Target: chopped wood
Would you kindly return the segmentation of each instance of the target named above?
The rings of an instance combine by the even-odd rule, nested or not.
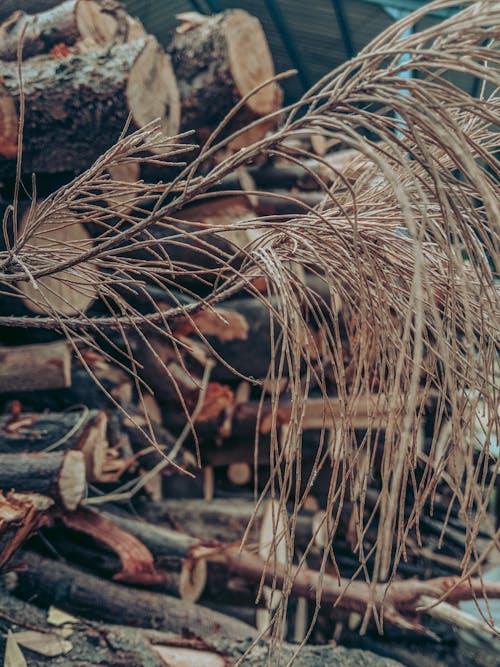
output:
[[[0,25],[0,59],[8,61],[16,61],[19,42],[22,36],[22,54],[24,59],[43,53],[48,53],[53,46],[61,43],[67,46],[73,46],[78,40],[93,43],[96,47],[124,40],[127,34],[127,26],[123,7],[117,2],[106,0],[67,0],[61,4],[33,15],[20,11],[16,12]]]
[[[13,489],[18,492],[36,493],[49,496],[61,504],[65,509],[72,510],[76,509],[86,493],[86,472],[83,452],[71,451],[30,454],[21,453],[17,454],[0,454],[0,488],[4,493]]]
[[[88,481],[100,481],[103,475],[109,443],[107,435],[108,418],[104,410],[89,410],[85,409],[81,411],[71,411],[63,413],[22,413],[8,417],[0,417],[0,453],[19,454],[25,452],[42,452],[54,449],[70,449],[82,452]]]
[[[37,391],[51,389],[67,388],[71,386],[71,353],[67,341],[58,341],[52,343],[7,347],[0,347],[0,393],[24,391]]]
[[[34,493],[0,492],[0,573],[14,553],[28,537],[46,521],[46,514],[54,501],[46,496]]]
[[[23,138],[23,169],[28,172],[46,172],[77,171],[86,168],[119,138],[130,112],[134,126],[139,128],[159,117],[166,136],[176,135],[179,125],[179,104],[177,86],[169,59],[152,36],[148,38],[116,45],[104,51],[93,51],[57,60],[50,56],[40,55],[25,62],[23,66],[23,91],[26,108]],[[6,153],[1,144],[17,143],[15,136],[19,111],[20,93],[16,64],[4,63],[2,70],[3,77],[0,92],[0,112],[5,120],[4,127],[12,128],[0,138],[0,152]],[[14,161],[2,160],[0,177],[15,173]]]
[[[215,641],[223,637],[230,637],[234,640],[243,640],[255,637],[255,629],[246,624],[195,604],[162,594],[139,590],[113,583],[86,573],[61,561],[54,561],[29,552],[23,552],[16,556],[14,563],[26,565],[26,571],[16,573],[15,594],[29,599],[36,595],[37,603],[45,605],[53,604],[72,613],[107,622],[116,622],[184,634],[189,633],[193,636],[202,637],[205,642]]]
[[[68,513],[61,512],[57,515],[66,527],[89,536],[95,540],[105,545],[119,556],[122,570],[114,575],[113,579],[126,583],[148,585],[162,583],[164,579],[163,575],[155,570],[153,556],[144,544],[128,531],[120,527],[108,518],[87,508],[81,508],[74,512]]]
[[[252,477],[252,469],[249,463],[243,462],[236,462],[232,463],[228,466],[227,475],[230,482],[238,486],[242,486],[247,484],[251,481]]]
[[[52,314],[55,310],[57,314],[68,315],[85,312],[97,295],[96,286],[98,282],[97,269],[91,262],[81,262],[77,271],[70,269],[39,278],[34,285],[31,280],[17,283],[17,288],[23,297],[23,303],[30,312],[38,314]],[[52,259],[56,262],[66,261],[92,249],[92,240],[84,225],[76,221],[70,211],[65,211],[61,217],[49,218],[43,216],[43,207],[39,211],[40,218],[36,218],[36,212],[27,211],[21,223],[21,230],[27,234],[26,248],[35,255]]]
[[[230,10],[211,16],[203,16],[197,25],[191,25],[189,30],[176,33],[167,50],[171,56],[181,95],[181,108],[182,128],[190,129],[197,128],[200,139],[206,139],[211,131],[232,108],[239,101],[260,85],[274,76],[274,65],[264,32],[258,19],[242,10]],[[248,124],[250,119],[259,118],[279,108],[281,96],[276,83],[270,83],[248,98],[239,117],[239,125]]]

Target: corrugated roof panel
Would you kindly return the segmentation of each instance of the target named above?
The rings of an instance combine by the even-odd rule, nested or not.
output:
[[[313,83],[344,62],[347,57],[341,31],[336,19],[333,0],[316,0],[307,4],[302,0],[274,0],[280,11],[299,57],[303,63],[306,76]],[[210,6],[225,9],[232,7],[242,8],[260,19],[267,37],[277,73],[294,68],[287,45],[269,11],[268,4],[265,0],[142,0],[124,0],[130,14],[139,16],[148,31],[155,35],[163,45],[167,44],[176,25],[176,15],[185,11],[193,11],[197,7],[209,12]],[[343,0],[343,6],[355,52],[359,51],[394,21],[380,6],[357,0]],[[304,90],[304,84],[295,77],[282,83],[288,100],[297,99]],[[457,85],[471,91],[473,83],[470,76],[457,74],[450,77]],[[425,27],[436,22],[432,17],[421,21],[420,27]]]

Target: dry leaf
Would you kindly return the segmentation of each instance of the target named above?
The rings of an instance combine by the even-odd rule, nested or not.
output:
[[[63,625],[68,623],[71,624],[78,623],[79,619],[57,608],[58,607],[51,606],[49,609],[47,619],[48,623],[52,625],[57,626]]]
[[[48,657],[54,657],[68,653],[74,647],[70,642],[52,633],[46,633],[35,631],[21,631],[13,635],[18,644],[32,651]]]
[[[223,667],[226,663],[223,657],[211,652],[179,647],[158,645],[154,645],[151,649],[158,655],[165,665],[175,665],[175,667]]]
[[[21,650],[14,636],[10,630],[8,632],[6,646],[4,661],[4,667],[28,667],[27,663]]]

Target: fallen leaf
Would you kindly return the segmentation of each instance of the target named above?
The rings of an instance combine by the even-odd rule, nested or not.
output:
[[[79,619],[57,608],[57,607],[52,606],[49,608],[47,620],[49,624],[56,626],[64,625],[68,623],[71,624],[78,623]]]
[[[6,646],[4,661],[4,667],[28,667],[27,663],[21,650],[14,636],[10,630],[8,632]]]
[[[54,657],[68,653],[74,647],[70,642],[52,633],[46,633],[35,631],[21,631],[13,635],[18,644],[30,650],[42,655],[49,657]]]
[[[196,667],[223,667],[227,664],[223,657],[213,652],[171,646],[157,645],[153,645],[151,649],[155,652],[165,665],[180,667],[192,667],[196,664]]]

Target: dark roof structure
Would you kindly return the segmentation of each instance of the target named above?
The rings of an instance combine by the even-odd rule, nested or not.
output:
[[[299,0],[125,0],[128,11],[140,18],[148,31],[155,35],[163,45],[167,44],[177,22],[176,15],[188,11],[211,13],[231,8],[245,9],[259,18],[266,33],[273,56],[277,73],[295,68],[298,73],[296,77],[285,82],[283,86],[288,100],[296,99],[315,82],[347,59],[353,56],[396,19],[426,4],[425,0],[314,0],[307,2]],[[427,17],[421,22],[422,28],[446,15],[446,10],[439,14]],[[456,81],[461,86],[470,90],[473,85],[472,79]]]

